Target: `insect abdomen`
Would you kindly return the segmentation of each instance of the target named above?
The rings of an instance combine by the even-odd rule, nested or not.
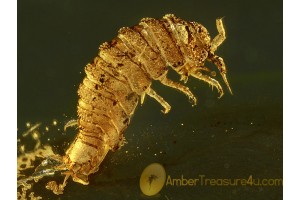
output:
[[[87,65],[86,70],[87,77],[85,78],[78,91],[79,96],[80,98],[78,106],[79,128],[85,132],[91,131],[86,128],[83,123],[90,123],[90,127],[101,131],[96,132],[97,135],[106,135],[106,141],[112,149],[117,148],[119,142],[122,138],[122,134],[124,130],[128,125],[131,117],[138,102],[138,95],[132,91],[127,80],[125,78],[122,82],[122,76],[117,74],[116,71],[114,76],[103,70],[106,68],[111,68],[111,66],[99,58],[98,57],[96,62],[92,65]],[[112,69],[112,72],[116,70]]]
[[[73,172],[73,180],[84,184],[88,184],[88,175],[97,171],[99,165],[107,154],[108,150],[115,150],[122,146],[124,142],[123,133],[129,123],[138,102],[138,95],[132,91],[128,81],[121,75],[109,64],[105,62],[99,57],[96,57],[93,64],[88,64],[85,70],[87,75],[84,79],[78,90],[79,98],[77,109],[78,117],[79,132],[75,140],[66,153],[65,162]]]

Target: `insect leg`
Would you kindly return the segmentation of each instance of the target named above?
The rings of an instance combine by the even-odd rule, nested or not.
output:
[[[59,195],[59,194],[63,194],[64,188],[67,184],[67,181],[71,174],[70,172],[68,173],[66,173],[66,175],[64,179],[63,184],[58,184],[54,181],[51,181],[46,184],[46,189],[51,190],[54,194]]]
[[[196,78],[198,79],[206,82],[210,85],[217,88],[218,91],[220,95],[219,98],[221,98],[222,97],[224,93],[222,88],[218,81],[214,79],[207,75],[202,74],[201,72],[197,71],[198,72],[193,72],[191,75]]]
[[[64,128],[64,132],[66,132],[67,128],[75,126],[78,126],[78,121],[74,119],[73,119],[69,121],[65,124]]]
[[[188,87],[184,86],[179,83],[173,81],[167,78],[166,76],[167,75],[163,76],[160,80],[161,83],[169,87],[171,87],[178,90],[182,92],[189,97],[190,101],[191,100],[193,104],[193,106],[197,104],[197,100],[196,98],[191,91],[190,91]]]
[[[210,59],[218,68],[223,79],[231,94],[233,94],[230,86],[226,76],[227,70],[226,71],[226,66],[222,58],[216,55],[212,55],[212,57]]]
[[[171,106],[160,96],[151,88],[148,88],[148,90],[146,92],[148,95],[156,100],[161,104],[164,109],[164,110],[161,111],[165,114],[169,112],[171,108]]]
[[[178,71],[177,72],[181,77],[180,76],[180,81],[182,81],[186,84],[188,80],[189,75],[190,75],[192,70],[187,69],[184,67],[182,68]],[[207,67],[205,66],[197,66],[197,70],[201,71],[210,72],[212,71]]]
[[[220,18],[216,20],[216,26],[219,34],[212,40],[211,45],[211,51],[214,52],[216,51],[219,45],[221,45],[226,38],[225,31],[222,20],[222,18]]]

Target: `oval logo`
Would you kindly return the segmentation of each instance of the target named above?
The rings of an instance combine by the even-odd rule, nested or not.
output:
[[[140,188],[143,193],[144,194],[148,196],[153,196],[159,193],[163,187],[165,183],[166,177],[166,173],[164,168],[161,164],[157,163],[153,163],[149,165],[143,170],[143,171],[140,178]]]

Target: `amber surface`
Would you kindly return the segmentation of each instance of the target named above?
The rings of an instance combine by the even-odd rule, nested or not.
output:
[[[141,34],[146,34],[139,20],[146,17],[164,21],[163,16],[167,13],[173,13],[187,22],[196,21],[209,31],[212,42],[218,34],[215,23],[215,19],[222,17],[227,39],[214,53],[224,58],[227,68],[227,77],[231,85],[234,96],[229,94],[217,68],[207,58],[208,52],[200,52],[198,58],[206,60],[199,77],[205,78],[224,90],[224,97],[218,100],[219,92],[193,77],[179,76],[171,66],[167,68],[167,78],[188,88],[197,100],[195,107],[192,98],[188,99],[176,90],[169,88],[165,84],[174,85],[164,79],[156,79],[164,73],[155,76],[155,72],[165,72],[156,58],[157,65],[153,66],[150,95],[164,103],[163,109],[154,99],[145,94],[142,107],[136,101],[141,101],[143,96],[129,94],[137,99],[124,107],[125,113],[131,121],[124,134],[128,143],[116,152],[109,151],[96,173],[88,176],[89,185],[78,184],[69,179],[62,195],[57,196],[45,188],[46,183],[54,187],[53,181],[63,183],[64,175],[56,174],[52,177],[43,177],[27,191],[27,198],[33,191],[35,196],[41,196],[45,199],[147,199],[140,190],[139,181],[142,170],[151,163],[157,162],[163,165],[167,174],[174,178],[182,177],[195,178],[202,174],[209,178],[247,178],[252,174],[254,178],[282,178],[282,2],[278,1],[220,1],[164,1],[160,0],[144,1],[122,1],[18,1],[18,136],[29,129],[24,125],[29,121],[32,125],[41,122],[39,129],[42,147],[49,143],[55,153],[64,154],[79,132],[76,126],[68,128],[64,134],[63,127],[68,121],[77,118],[78,95],[76,93],[85,76],[84,67],[89,63],[94,66],[95,81],[98,82],[102,73],[119,78],[106,88],[120,88],[104,95],[108,98],[113,93],[119,101],[128,102],[123,94],[132,90],[128,80],[110,67],[105,68],[105,72],[98,72],[93,60],[98,54],[98,46],[106,41],[118,41],[118,30],[123,26],[134,29]],[[234,186],[178,187],[164,186],[155,199],[281,199],[283,187],[273,186]],[[153,59],[163,55],[148,37],[147,41],[153,52],[148,47],[140,57],[132,57],[132,62],[148,62],[146,55]],[[183,59],[192,52],[183,46],[188,40],[181,42],[173,39],[179,47]],[[37,144],[20,139],[19,146],[27,152]],[[133,53],[133,49],[144,50],[135,46],[127,53]],[[118,49],[127,47],[117,42]],[[121,116],[107,116],[114,120]],[[116,127],[121,127],[123,122],[119,121]],[[181,74],[188,74],[182,67]],[[165,112],[169,111],[167,115],[160,112],[161,108]],[[219,85],[209,78],[213,78],[218,81]],[[37,160],[34,165],[39,164],[41,160]],[[188,94],[186,88],[180,88]],[[182,63],[178,63],[178,71]],[[56,119],[56,123],[52,123],[52,119]],[[215,57],[215,62],[221,62]],[[81,104],[86,107],[91,104]],[[143,67],[144,72],[150,73]],[[80,176],[83,180],[87,177]]]

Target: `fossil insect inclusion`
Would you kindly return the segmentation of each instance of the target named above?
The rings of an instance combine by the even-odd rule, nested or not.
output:
[[[79,132],[76,138],[67,151],[65,156],[59,160],[62,164],[55,169],[64,170],[65,178],[63,184],[57,184],[53,181],[49,182],[46,187],[57,194],[61,194],[66,184],[66,180],[71,176],[75,182],[87,185],[89,175],[98,171],[99,166],[105,157],[109,150],[116,151],[124,144],[124,132],[127,127],[139,101],[142,104],[146,95],[150,96],[163,106],[163,113],[168,113],[172,107],[164,99],[151,88],[152,81],[156,80],[165,85],[178,90],[188,96],[192,103],[196,106],[197,100],[189,88],[178,82],[173,81],[167,78],[168,69],[172,69],[180,75],[182,80],[185,84],[190,76],[205,82],[218,90],[220,97],[224,94],[222,87],[214,77],[209,68],[204,65],[206,60],[216,65],[224,82],[231,93],[230,87],[226,77],[226,67],[223,59],[214,53],[226,38],[224,27],[221,19],[216,20],[218,35],[211,40],[207,29],[202,25],[196,22],[187,22],[171,14],[167,14],[161,19],[143,18],[138,25],[131,27],[125,27],[120,29],[116,38],[109,42],[105,42],[100,46],[100,50],[94,61],[85,67],[86,76],[78,89],[79,99],[77,108]]]

